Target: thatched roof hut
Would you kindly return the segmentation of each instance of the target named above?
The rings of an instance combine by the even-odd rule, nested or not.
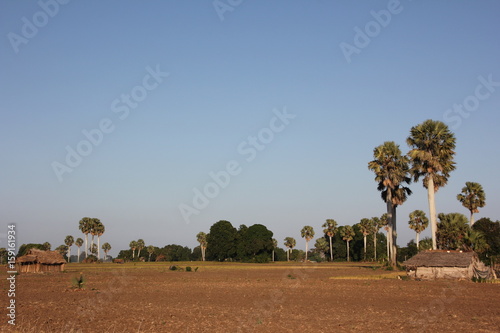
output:
[[[16,268],[19,273],[28,272],[59,272],[64,271],[64,267],[66,262],[61,254],[57,251],[43,251],[35,248],[29,250],[27,254],[16,259]]]
[[[476,278],[491,279],[496,278],[494,271],[483,264],[479,259],[475,252],[450,251],[433,250],[421,252],[403,263],[406,267],[407,275],[410,277],[423,280],[427,280],[443,278],[446,279],[469,279]]]

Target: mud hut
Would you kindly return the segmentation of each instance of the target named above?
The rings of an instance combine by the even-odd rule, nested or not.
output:
[[[64,271],[64,267],[66,262],[61,254],[57,251],[44,251],[36,249],[30,249],[27,254],[16,259],[16,266],[17,272],[22,273],[56,272],[60,272]]]
[[[475,252],[450,251],[432,250],[421,252],[403,263],[406,267],[407,275],[411,278],[422,280],[445,279],[467,279],[469,280],[473,278],[492,279],[496,278],[494,271],[483,264],[479,259]]]

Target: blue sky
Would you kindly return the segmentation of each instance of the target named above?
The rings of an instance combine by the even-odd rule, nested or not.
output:
[[[101,241],[111,243],[113,256],[135,239],[142,238],[150,245],[163,246],[171,243],[196,247],[196,234],[221,219],[229,220],[235,226],[262,223],[273,231],[281,246],[286,236],[296,237],[298,248],[305,248],[299,229],[311,224],[319,237],[324,219],[333,218],[341,225],[358,223],[361,218],[381,215],[385,209],[368,166],[374,147],[390,139],[400,145],[403,152],[409,151],[405,141],[411,127],[427,119],[446,121],[457,136],[457,170],[452,174],[448,185],[436,194],[437,212],[467,212],[455,198],[467,180],[481,183],[486,191],[487,204],[476,217],[500,218],[497,200],[499,195],[500,81],[499,3],[495,1],[283,1],[219,1],[219,13],[211,1],[70,1],[2,1],[0,2],[0,95],[1,174],[0,205],[5,235],[8,223],[17,223],[18,244],[49,241],[55,247],[63,243],[66,234],[81,238],[77,223],[83,216],[99,217],[107,229]],[[238,171],[208,199],[208,204],[185,220],[179,208],[183,204],[193,207],[194,193],[213,181],[209,174],[226,170],[227,163],[236,163]],[[414,193],[398,212],[399,245],[404,245],[415,235],[407,226],[408,213],[418,208],[428,212],[426,191],[419,182],[410,186]],[[71,168],[66,162],[67,148],[87,154]],[[349,44],[358,51],[347,56],[341,46]],[[272,119],[285,112],[291,117],[284,123]],[[72,172],[54,172],[54,164],[68,167]],[[100,138],[96,131],[101,124],[106,131]],[[93,145],[83,131],[95,134]],[[460,113],[453,106],[462,104],[468,107]],[[252,136],[260,140],[252,147]]]

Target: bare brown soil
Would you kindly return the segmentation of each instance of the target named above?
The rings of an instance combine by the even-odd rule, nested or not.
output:
[[[69,272],[56,274],[24,274],[16,277],[16,328],[6,323],[7,286],[4,273],[0,299],[3,311],[0,332],[348,332],[352,331],[373,332],[456,332],[461,331],[498,332],[500,325],[500,284],[474,283],[467,281],[408,281],[395,278],[393,273],[367,267],[332,264],[305,265],[269,264],[262,265],[190,263],[201,268],[196,272],[169,271],[168,264],[145,264],[139,267],[128,265],[99,265],[84,271],[86,286],[84,290],[75,290],[72,286],[72,278],[78,276],[79,265],[68,265]],[[381,279],[379,275],[388,273],[391,278]]]

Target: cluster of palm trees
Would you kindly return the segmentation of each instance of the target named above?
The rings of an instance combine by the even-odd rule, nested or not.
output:
[[[105,228],[102,222],[97,218],[83,217],[79,222],[79,228],[85,236],[85,251],[86,259],[88,256],[88,250],[99,258],[100,256],[100,237],[105,233]],[[92,236],[90,249],[88,246],[88,237],[89,233]],[[97,245],[94,244],[94,237],[97,236]]]
[[[412,192],[407,186],[413,181],[417,182],[421,179],[424,186],[427,190],[432,241],[432,248],[437,249],[436,233],[437,229],[437,218],[435,204],[435,193],[447,184],[450,173],[456,168],[454,160],[456,141],[454,134],[450,131],[447,125],[440,121],[428,120],[411,128],[409,136],[406,141],[411,150],[405,156],[394,141],[388,141],[374,149],[374,159],[368,163],[368,168],[375,173],[375,180],[378,184],[377,188],[381,193],[382,200],[386,203],[389,235],[388,240],[390,252],[389,258],[392,265],[396,265],[396,208],[404,203]],[[468,183],[457,199],[471,211],[471,224],[473,224],[473,213],[478,211],[477,208],[484,206],[484,201],[480,200],[481,195],[476,183]],[[410,217],[414,222],[415,228],[418,237],[421,228],[416,225],[424,223],[421,212]]]
[[[151,261],[151,257],[154,253],[156,248],[152,245],[147,246],[145,245],[145,241],[143,239],[139,239],[136,241],[134,240],[129,243],[129,246],[132,251],[132,257],[133,261],[136,257],[140,259],[140,254],[141,250],[146,249],[149,255],[149,257],[148,261]],[[137,255],[135,254],[135,250],[137,250]]]

